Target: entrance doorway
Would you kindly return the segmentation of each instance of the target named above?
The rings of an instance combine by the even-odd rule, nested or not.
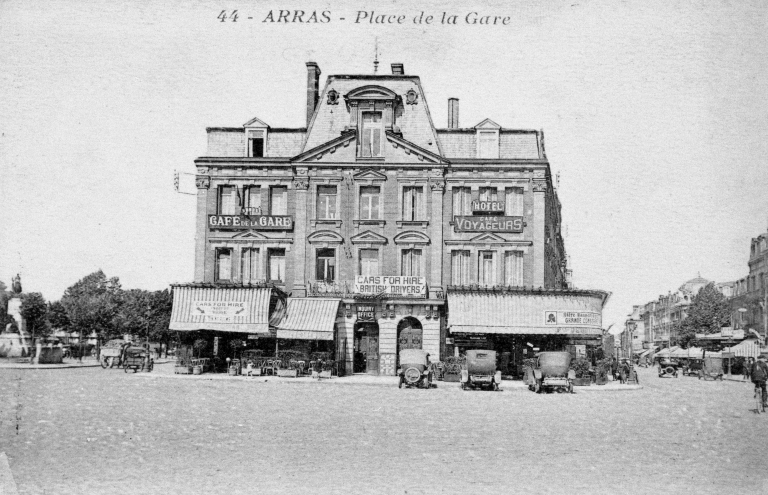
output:
[[[354,373],[365,373],[379,375],[379,328],[377,323],[357,323],[355,329],[354,364]]]
[[[411,317],[407,317],[398,323],[398,356],[400,350],[407,349],[422,349],[423,331],[421,323],[415,318]]]

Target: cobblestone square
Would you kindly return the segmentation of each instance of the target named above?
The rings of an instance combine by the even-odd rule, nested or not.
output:
[[[261,383],[244,379],[204,380],[191,376],[180,379],[125,374],[122,370],[83,368],[54,370],[0,370],[0,451],[6,452],[19,494],[114,493],[196,494],[201,493],[379,493],[383,494],[476,493],[766,493],[768,489],[768,416],[754,414],[751,385],[734,381],[706,382],[689,377],[661,379],[651,370],[640,369],[642,390],[615,392],[576,389],[578,393],[537,395],[519,388],[497,392],[462,392],[456,383],[441,383],[433,390],[400,390],[395,387],[342,385],[331,382],[304,384],[276,378]]]

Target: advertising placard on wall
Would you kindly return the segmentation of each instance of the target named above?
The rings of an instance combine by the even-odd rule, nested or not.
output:
[[[201,316],[204,322],[217,323],[230,323],[235,321],[235,317],[242,317],[249,316],[249,309],[246,302],[230,301],[207,301],[195,300],[193,303],[192,315]]]
[[[503,213],[505,209],[505,205],[504,202],[498,201],[482,201],[474,200],[471,204],[473,213]]]
[[[355,280],[354,289],[355,293],[372,295],[381,294],[392,296],[420,298],[426,298],[426,283],[424,277],[406,276],[357,276]]]
[[[357,322],[375,322],[375,305],[371,304],[357,304]]]
[[[268,215],[208,215],[208,226],[212,229],[241,230],[293,230],[293,220],[291,216]]]
[[[597,312],[581,311],[554,311],[544,311],[544,324],[547,326],[557,326],[578,327],[582,326],[595,327],[601,327],[601,313]]]
[[[455,232],[496,232],[519,233],[523,232],[524,223],[523,217],[517,216],[454,216],[454,228]]]

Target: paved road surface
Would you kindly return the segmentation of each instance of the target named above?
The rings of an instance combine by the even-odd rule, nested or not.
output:
[[[736,382],[701,382],[694,378],[660,379],[650,370],[641,370],[642,391],[538,395],[522,390],[499,392],[463,392],[454,384],[442,384],[435,390],[400,390],[388,387],[266,382],[149,379],[113,370],[88,368],[57,370],[0,370],[0,452],[6,452],[19,494],[113,493],[208,494],[271,493],[370,493],[393,494],[446,493],[590,493],[768,493],[768,416],[752,413],[751,386]]]

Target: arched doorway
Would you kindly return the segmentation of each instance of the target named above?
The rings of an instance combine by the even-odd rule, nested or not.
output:
[[[397,332],[398,330],[398,355],[400,350],[407,349],[422,349],[423,331],[421,323],[415,318],[411,317],[407,317],[399,322]]]

